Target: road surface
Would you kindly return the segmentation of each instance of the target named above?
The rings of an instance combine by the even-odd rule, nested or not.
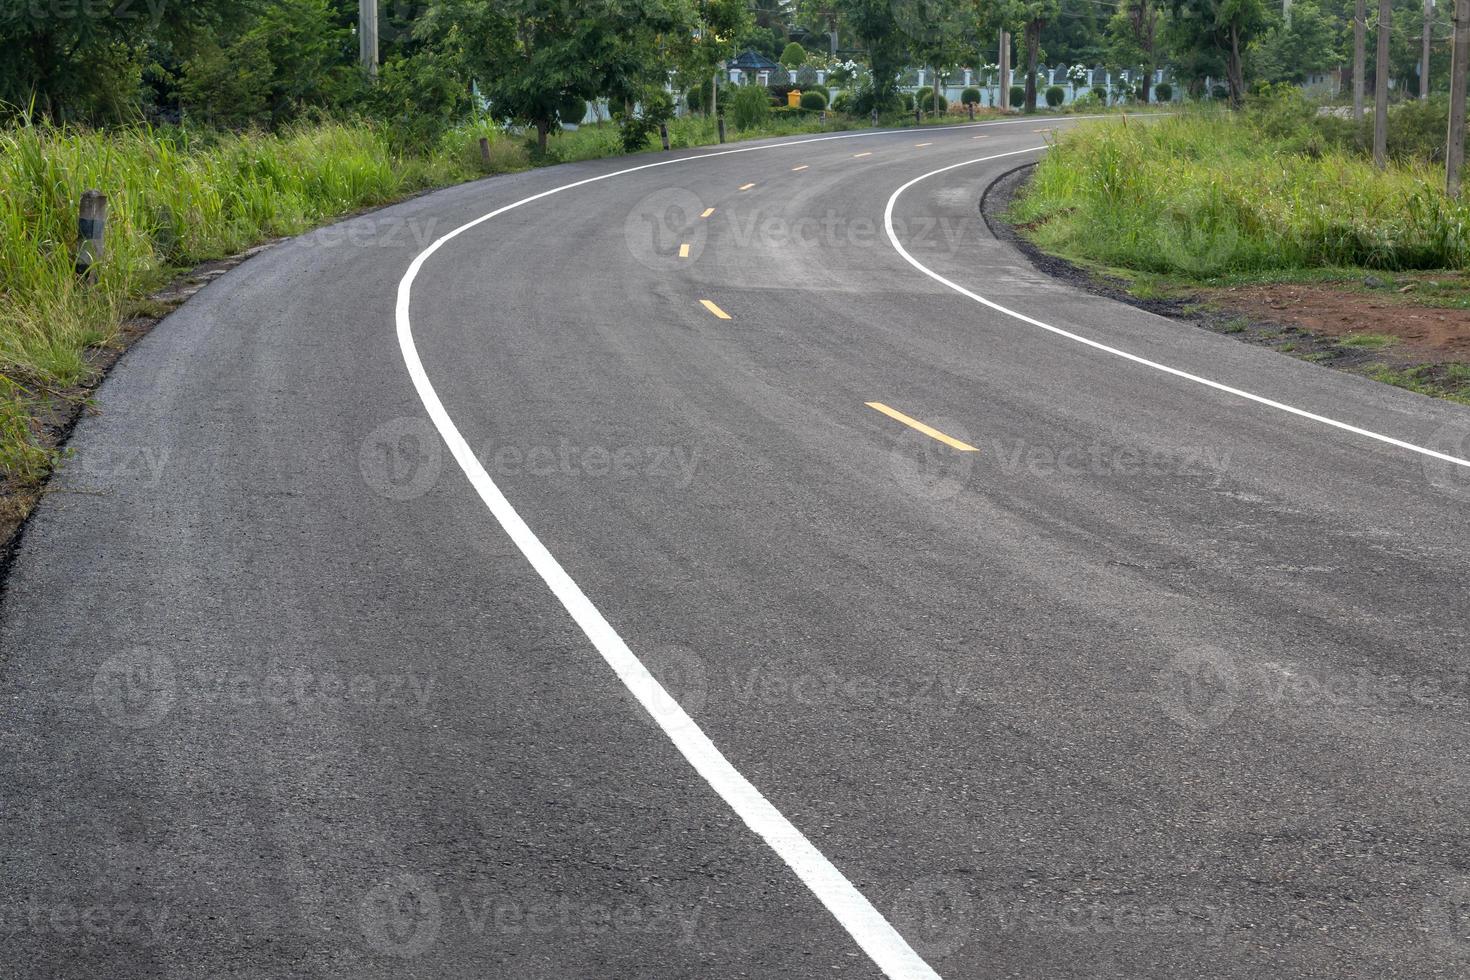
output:
[[[553,167],[444,190],[280,245],[215,281],[147,336],[106,382],[22,542],[0,608],[0,975],[24,977],[1174,978],[1464,976],[1470,969],[1470,782],[1467,778],[1470,412],[1179,324],[1051,282],[986,230],[976,203],[998,175],[1036,158],[1056,121],[783,140]]]

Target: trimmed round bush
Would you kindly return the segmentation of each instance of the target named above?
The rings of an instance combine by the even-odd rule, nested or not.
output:
[[[1065,98],[1065,92],[1063,88],[1056,85],[1052,85],[1046,89],[1044,95],[1046,103],[1049,107],[1054,108],[1060,107],[1063,103]]]
[[[826,96],[818,89],[804,90],[800,97],[800,105],[803,110],[818,111],[826,110],[827,105]]]
[[[982,95],[979,89],[975,87],[968,87],[963,90],[960,99],[962,105],[979,105],[982,100]]]
[[[927,88],[920,91],[917,95],[917,106],[924,112],[934,112],[934,98],[935,94],[932,89]],[[938,112],[942,113],[948,110],[948,101],[942,93],[938,96]]]
[[[906,91],[901,93],[902,106],[904,111],[912,111],[915,107],[915,101],[912,93]]]
[[[780,63],[789,69],[796,69],[806,62],[808,56],[806,51],[799,43],[792,41],[786,45],[779,59]]]
[[[1166,82],[1160,82],[1154,88],[1154,93],[1156,101],[1161,102],[1168,102],[1172,100],[1173,90],[1171,85]]]
[[[1023,86],[1014,85],[1010,88],[1009,103],[1012,108],[1021,108],[1025,102],[1025,90]]]
[[[852,111],[853,95],[848,91],[840,91],[834,96],[831,104],[834,111],[846,113]]]
[[[1103,105],[1107,105],[1109,101],[1107,88],[1103,86],[1094,86],[1092,91],[1096,99]]]

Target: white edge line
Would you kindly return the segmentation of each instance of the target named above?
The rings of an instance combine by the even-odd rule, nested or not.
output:
[[[771,804],[730,762],[658,682],[519,515],[488,474],[446,410],[425,371],[414,342],[409,312],[412,284],[428,258],[460,234],[496,216],[553,194],[637,171],[723,155],[780,148],[816,142],[912,132],[908,130],[869,131],[732,149],[636,166],[561,185],[498,208],[447,233],[414,258],[399,285],[395,313],[398,340],[407,371],[432,422],[471,483],[498,522],[616,674],[690,764],[748,826],[774,850],[890,980],[940,980],[939,976],[870,902],[778,809]],[[928,127],[928,131],[976,128],[969,125]],[[976,124],[990,126],[1030,122],[1030,119]]]
[[[893,227],[893,213],[895,204],[904,191],[923,180],[951,170],[990,160],[995,156],[988,156],[943,167],[915,178],[900,186],[888,200],[884,214],[884,225],[888,239],[898,253],[911,265],[932,279],[971,299],[1005,315],[1098,350],[1177,377],[1284,412],[1443,461],[1470,468],[1470,461],[1321,415],[1147,359],[1049,324],[1001,305],[953,282],[919,262],[900,243]],[[1035,152],[1046,148],[1036,147]]]

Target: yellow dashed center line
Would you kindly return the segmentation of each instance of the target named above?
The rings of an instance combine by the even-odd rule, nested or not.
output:
[[[866,157],[871,155],[871,151],[859,152],[861,153],[854,154],[854,158]]]
[[[679,257],[688,259],[690,251],[690,243],[684,243],[680,245],[679,253]]]
[[[924,142],[922,143],[915,144],[915,148],[920,148],[929,146],[933,145],[932,142]]]
[[[802,171],[808,168],[809,165],[801,165],[792,168],[792,172]]]
[[[745,191],[756,186],[755,183],[748,183],[739,187],[739,191]]]
[[[977,452],[976,448],[949,436],[882,403],[876,402],[867,402],[866,405],[916,430],[958,450],[968,452]]]
[[[724,320],[729,320],[732,318],[717,305],[708,299],[701,299],[700,302],[707,310],[718,318]]]
[[[701,213],[700,217],[705,218],[709,217],[715,210],[715,208],[711,207],[706,209]]]
[[[1039,128],[1032,131],[1038,133],[1043,133],[1052,131],[1052,128]]]
[[[982,134],[980,135],[972,136],[971,139],[981,139],[988,138],[988,134]]]

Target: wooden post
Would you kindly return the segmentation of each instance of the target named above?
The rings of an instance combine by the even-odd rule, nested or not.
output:
[[[1379,169],[1386,168],[1387,111],[1391,10],[1391,0],[1379,0],[1379,16],[1375,76],[1375,106],[1373,140],[1374,165]]]
[[[719,142],[722,144],[726,142],[726,125],[724,115],[717,116],[717,125]]]
[[[666,123],[661,122],[659,128],[662,146],[663,150],[668,151],[670,148],[670,139]]]
[[[80,202],[78,224],[78,235],[79,241],[75,269],[88,283],[95,283],[97,278],[96,265],[102,260],[104,253],[105,225],[108,202],[107,196],[98,191],[89,189],[83,193]]]
[[[1461,172],[1464,161],[1467,65],[1470,65],[1470,0],[1455,0],[1453,18],[1453,40],[1450,85],[1450,99],[1446,156],[1446,195],[1457,199],[1461,188]]]
[[[915,119],[916,125],[922,124],[922,111],[919,103],[916,98],[915,105]]]
[[[491,166],[491,158],[490,145],[488,137],[480,137],[478,142],[483,166],[488,172]]]
[[[1361,122],[1364,114],[1365,75],[1366,69],[1366,0],[1356,0],[1353,31],[1354,37],[1353,72],[1353,112],[1352,117],[1354,122]]]
[[[975,104],[971,102],[967,104],[969,120],[974,122],[975,114]]]
[[[819,125],[825,126],[827,119],[827,114],[825,109],[819,111]]]
[[[878,111],[875,106],[871,111],[871,125],[875,128],[878,124]]]
[[[378,31],[378,0],[359,0],[359,30],[360,60],[363,67],[370,77],[376,78],[378,73],[379,48]]]
[[[1429,69],[1431,54],[1431,31],[1433,19],[1433,0],[1423,0],[1423,13],[1421,47],[1421,62],[1419,84],[1419,100],[1427,100],[1429,95]]]

